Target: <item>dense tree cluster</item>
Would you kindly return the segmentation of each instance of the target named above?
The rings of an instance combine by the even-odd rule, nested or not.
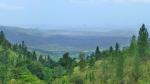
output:
[[[150,57],[149,59],[150,54],[149,52],[150,50],[148,34],[148,32],[144,24],[143,24],[141,28],[140,29],[139,34],[137,37],[133,35],[131,42],[129,46],[124,48],[120,46],[118,42],[116,42],[115,46],[110,46],[110,48],[105,50],[100,50],[99,46],[97,46],[95,52],[91,53],[91,55],[87,56],[84,52],[80,52],[78,58],[72,58],[68,52],[66,53],[57,61],[52,60],[50,56],[41,55],[34,51],[29,50],[24,41],[23,40],[21,44],[12,44],[7,40],[3,31],[0,32],[0,84],[149,84],[150,82]]]

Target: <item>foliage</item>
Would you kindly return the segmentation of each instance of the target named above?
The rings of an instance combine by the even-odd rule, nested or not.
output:
[[[3,31],[0,32],[0,83],[3,84],[149,84],[150,82],[150,58],[149,60],[150,52],[149,54],[150,48],[148,38],[148,33],[146,28],[144,24],[143,24],[139,32],[138,39],[137,37],[133,35],[131,42],[129,46],[125,48],[120,47],[119,43],[116,42],[115,48],[111,47],[107,50],[100,50],[98,46],[97,47],[95,51],[95,52],[88,56],[83,52],[79,53],[79,58],[72,58],[67,51],[67,53],[66,53],[57,61],[52,60],[50,56],[46,56],[37,54],[36,51],[29,51],[24,41],[23,40],[21,44],[11,44],[5,37],[5,35]]]

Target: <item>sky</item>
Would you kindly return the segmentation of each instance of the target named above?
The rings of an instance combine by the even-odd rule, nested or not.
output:
[[[107,26],[110,28],[118,27],[122,26],[126,27],[133,26],[137,27],[142,24],[144,23],[149,26],[150,22],[150,0],[0,0],[0,25],[12,26],[29,27],[38,27],[42,28],[42,26],[46,28],[62,28],[60,27],[67,28],[85,27],[90,28],[103,27]]]

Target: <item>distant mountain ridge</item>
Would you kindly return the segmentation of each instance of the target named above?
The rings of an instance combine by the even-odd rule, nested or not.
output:
[[[116,42],[118,42],[123,46],[128,44],[130,40],[129,36],[130,38],[129,32],[133,32],[131,31],[122,31],[118,30],[117,32],[112,31],[108,32],[95,32],[79,31],[61,30],[49,30],[45,31],[40,29],[28,29],[16,27],[2,26],[0,26],[0,30],[2,30],[5,32],[6,36],[11,42],[16,43],[23,41],[25,41],[30,48],[47,52],[52,51],[68,51],[66,50],[73,51],[79,51],[94,50],[97,45],[101,47],[99,48],[107,48],[112,45],[115,45]]]

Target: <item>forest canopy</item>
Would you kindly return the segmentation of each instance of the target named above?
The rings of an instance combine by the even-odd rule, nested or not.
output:
[[[33,51],[29,50],[27,46],[23,40],[19,45],[19,43],[13,44],[9,42],[5,36],[5,34],[2,30],[0,33],[0,84],[150,84],[150,45],[149,34],[145,25],[146,24],[143,24],[140,29],[138,35],[138,36],[133,35],[131,39],[130,45],[125,47],[120,47],[120,43],[116,42],[115,47],[110,46],[110,48],[105,50],[101,50],[100,46],[96,46],[95,52],[87,56],[84,52],[80,52],[78,58],[74,58],[70,56],[69,52],[64,53],[62,57],[57,61],[53,60],[49,55],[45,56],[46,55],[40,55],[35,51]]]

